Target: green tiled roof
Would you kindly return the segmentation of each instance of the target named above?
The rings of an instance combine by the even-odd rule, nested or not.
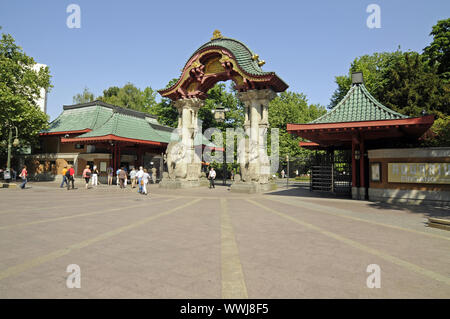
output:
[[[408,117],[394,111],[383,105],[379,102],[371,95],[363,84],[357,84],[352,86],[343,99],[329,112],[315,120],[310,122],[310,124],[346,122],[364,121],[387,120],[408,118]]]
[[[161,134],[155,129],[143,118],[133,116],[119,113],[114,113],[110,119],[103,125],[87,133],[78,136],[78,138],[99,137],[109,135],[111,134],[119,137],[142,140],[169,143],[170,140],[165,135]]]
[[[234,39],[230,38],[223,37],[223,38],[214,39],[206,43],[196,50],[189,60],[199,51],[205,48],[210,47],[220,47],[226,49],[232,53],[235,57],[240,67],[246,72],[252,75],[265,75],[274,73],[272,72],[264,72],[258,64],[258,60],[253,60],[252,57],[254,54],[246,45],[239,41]]]
[[[71,131],[75,131],[87,129],[94,129],[99,127],[103,125],[113,113],[112,109],[102,107],[94,104],[81,108],[65,109],[55,120],[50,123],[49,129],[44,132],[49,133],[53,133]]]
[[[167,143],[171,142],[173,128],[162,125],[151,115],[144,113],[122,108],[104,103],[100,101],[95,101],[89,103],[64,107],[64,111],[55,120],[50,123],[50,129],[44,132],[51,133],[77,131],[87,129],[92,130],[76,137],[78,138],[91,138],[112,135],[120,137],[148,141]],[[208,141],[202,134],[201,143],[208,146],[215,146],[212,142]]]

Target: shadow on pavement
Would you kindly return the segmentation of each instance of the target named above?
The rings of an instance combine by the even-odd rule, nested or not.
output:
[[[370,202],[369,207],[378,209],[383,210],[388,209],[406,211],[413,213],[423,214],[423,215],[428,217],[445,218],[450,218],[450,207],[446,206],[422,205],[417,205],[402,203],[397,203],[375,202]]]
[[[301,185],[290,185],[287,188],[286,185],[282,185],[278,184],[278,190],[266,193],[264,194],[266,195],[289,196],[305,197],[320,198],[335,198],[350,199],[352,195],[348,194],[344,194],[325,192],[319,192],[313,191],[315,192],[309,190],[309,186]]]
[[[428,217],[446,218],[450,218],[450,207],[431,205],[418,205],[402,203],[391,203],[370,201],[366,204],[370,207],[381,210],[398,210],[421,214]],[[338,194],[327,192],[310,191],[309,188],[303,185],[291,185],[287,189],[285,185],[278,184],[278,190],[266,193],[264,195],[290,196],[297,197],[320,198],[347,199],[351,199],[351,195],[347,194]]]

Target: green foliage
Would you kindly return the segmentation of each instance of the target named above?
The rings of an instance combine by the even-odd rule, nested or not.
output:
[[[365,55],[355,59],[350,66],[349,76],[337,76],[335,80],[338,86],[331,99],[330,108],[336,106],[342,99],[350,88],[351,84],[351,72],[362,71],[364,76],[365,85],[371,94],[384,105],[398,112],[412,117],[419,116],[424,112],[436,115],[437,119],[431,130],[436,134],[433,139],[425,142],[425,144],[446,146],[450,145],[448,116],[450,115],[450,19],[439,21],[433,28],[431,33],[433,40],[431,44],[425,48],[423,54],[415,52],[402,52],[398,50],[391,53],[387,52]]]
[[[98,99],[106,103],[107,103],[131,109],[142,112],[150,113],[150,109],[156,104],[156,92],[150,87],[146,87],[143,91],[131,83],[127,83],[121,88],[114,86],[107,89],[103,91],[103,96],[98,97]]]
[[[430,64],[432,66],[437,66],[437,74],[442,78],[448,83],[450,82],[450,18],[447,19],[438,21],[436,25],[432,27],[432,30],[430,34],[433,38],[433,40],[424,50],[424,56]]]
[[[413,52],[402,53],[401,58],[395,60],[390,67],[385,69],[381,72],[382,76],[381,85],[382,89],[381,93],[377,94],[377,99],[386,106],[400,113],[410,116],[420,116],[423,110],[429,114],[434,114],[441,117],[450,110],[450,94],[444,90],[444,82],[434,71],[435,68],[431,68],[425,63],[423,58],[419,53]]]
[[[199,112],[199,118],[202,122],[203,130],[211,127],[215,127],[224,130],[227,128],[233,128],[242,127],[244,115],[243,106],[236,96],[236,92],[227,90],[225,83],[218,83],[207,92],[208,96]],[[230,110],[226,113],[224,122],[216,121],[212,112],[215,109],[220,105]]]
[[[391,53],[387,52],[379,53],[375,53],[372,55],[365,55],[354,59],[350,66],[348,75],[344,76],[336,76],[335,81],[338,85],[338,87],[333,94],[331,99],[330,108],[332,108],[338,104],[344,97],[350,88],[351,86],[351,74],[354,72],[363,72],[365,86],[373,96],[377,99],[384,94],[383,84],[383,75],[386,70],[392,67],[392,64],[399,59],[400,59],[403,53],[399,50]]]
[[[319,105],[309,104],[305,95],[301,93],[288,92],[283,92],[269,103],[269,123],[271,128],[279,128],[280,158],[285,158],[286,154],[293,156],[298,156],[307,151],[298,146],[300,140],[301,139],[287,132],[286,128],[288,123],[307,123],[321,116],[326,113],[325,107]],[[270,142],[270,137],[267,138]]]
[[[149,113],[158,116],[158,122],[164,125],[166,125],[172,127],[177,127],[178,121],[178,113],[174,106],[173,105],[171,100],[166,98],[163,98],[160,103],[156,103],[150,108]]]
[[[94,94],[90,92],[88,88],[86,87],[85,87],[82,93],[79,93],[74,96],[73,97],[73,103],[75,104],[79,104],[91,102],[95,100]]]
[[[50,76],[48,67],[42,68],[38,71],[33,70],[33,67],[36,63],[33,58],[26,55],[23,51],[21,47],[16,44],[14,38],[8,34],[2,34],[0,42],[0,123],[2,123],[0,127],[0,152],[6,152],[6,143],[3,142],[8,138],[8,127],[4,123],[10,123],[18,128],[19,136],[22,146],[28,146],[36,143],[39,132],[47,127],[48,123],[48,116],[40,110],[36,103],[42,89],[48,90],[52,87],[50,83]]]

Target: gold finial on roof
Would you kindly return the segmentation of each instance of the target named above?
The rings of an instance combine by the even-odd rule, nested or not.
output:
[[[213,33],[213,38],[212,36],[211,40],[223,38],[223,37],[220,31],[216,29]]]
[[[258,65],[261,66],[263,66],[265,64],[265,60],[260,60],[259,62],[258,60]]]
[[[259,55],[257,54],[253,54],[252,57],[252,59],[256,61],[257,60],[259,60]]]

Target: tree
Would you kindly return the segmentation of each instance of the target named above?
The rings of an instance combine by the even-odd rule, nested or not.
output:
[[[308,104],[306,96],[302,93],[297,93],[289,91],[280,93],[278,97],[271,101],[269,105],[269,123],[271,128],[279,128],[279,152],[282,159],[288,154],[291,156],[301,156],[306,151],[299,147],[300,138],[297,137],[287,132],[286,128],[288,123],[307,123],[321,116],[326,113],[325,107],[313,104]]]
[[[79,93],[74,96],[73,97],[73,103],[75,104],[79,104],[91,102],[95,100],[94,94],[90,92],[88,88],[86,87],[85,87],[82,93]]]
[[[338,104],[344,97],[350,88],[351,86],[351,74],[354,72],[362,72],[364,77],[364,84],[372,95],[377,99],[384,94],[382,85],[383,81],[383,72],[388,68],[396,61],[401,58],[403,53],[399,49],[396,51],[391,53],[389,52],[375,53],[371,55],[365,55],[354,59],[350,66],[348,75],[340,76],[335,76],[335,82],[337,83],[338,87],[333,94],[329,108],[332,108]]]
[[[163,97],[159,103],[156,103],[156,91],[155,94],[154,96],[155,102],[149,109],[148,112],[158,117],[158,122],[165,125],[176,128],[178,124],[178,112],[174,106],[171,100]],[[173,78],[165,87],[168,88],[175,84],[178,80],[177,78]]]
[[[139,89],[135,85],[131,83],[127,83],[121,88],[113,86],[103,91],[103,96],[98,97],[98,99],[106,103],[147,113],[150,113],[150,109],[156,104],[156,93],[151,87],[147,87],[143,90]]]
[[[433,38],[433,41],[428,46],[424,48],[424,56],[431,66],[437,66],[437,71],[436,73],[448,83],[450,82],[450,18],[438,21],[436,25],[433,26],[430,34]]]
[[[52,86],[50,83],[50,76],[48,67],[41,68],[37,71],[32,68],[37,64],[33,58],[26,55],[23,51],[21,47],[16,44],[14,38],[9,34],[2,34],[0,42],[0,105],[1,109],[0,116],[0,141],[1,139],[0,150],[2,153],[6,152],[7,143],[3,142],[8,138],[9,128],[3,123],[10,123],[18,128],[19,138],[22,146],[27,146],[35,144],[38,137],[38,133],[47,127],[48,123],[48,118],[46,114],[40,110],[36,102],[40,95],[41,89],[49,90]]]
[[[381,71],[380,92],[377,99],[386,106],[402,114],[415,117],[421,115],[422,111],[430,114],[434,114],[440,117],[450,110],[450,94],[444,90],[444,82],[435,71],[435,67],[429,68],[422,55],[416,52],[407,52],[402,54],[401,58],[396,60],[387,68]]]

